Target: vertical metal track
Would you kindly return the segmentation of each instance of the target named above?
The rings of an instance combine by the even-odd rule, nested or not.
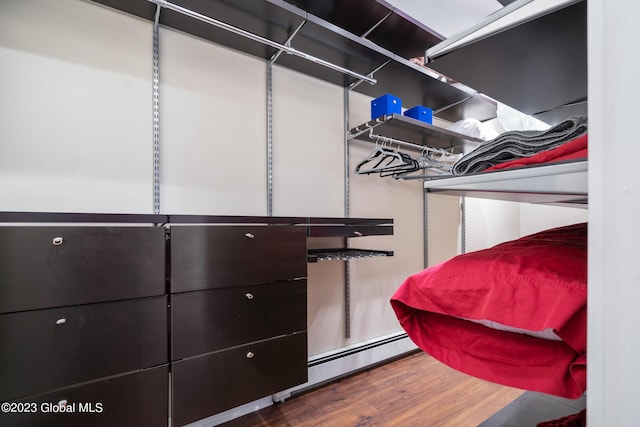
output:
[[[157,5],[153,29],[153,118],[153,210],[154,214],[160,214],[160,133],[159,110],[159,19],[161,7]]]
[[[429,252],[428,237],[429,237],[428,226],[429,225],[428,218],[428,193],[423,187],[423,227],[424,231],[423,232],[424,236],[423,245],[423,258],[424,256],[423,262],[425,270],[429,265],[429,260],[428,256]]]
[[[346,218],[350,218],[350,166],[349,143],[348,137],[350,128],[349,113],[350,110],[349,99],[350,92],[356,87],[364,81],[361,79],[353,83],[349,86],[344,88],[343,104],[344,120],[344,214]],[[345,338],[351,338],[351,275],[350,262],[348,259],[345,263],[344,292],[344,304],[345,326]],[[366,77],[373,77],[373,74],[392,61],[389,60],[369,73]],[[344,237],[343,246],[349,248],[349,240]]]
[[[462,196],[460,200],[461,218],[461,253],[466,253],[466,198]]]
[[[267,62],[266,67],[266,98],[267,120],[267,190],[267,216],[273,216],[273,65],[278,58],[283,52],[283,50],[277,50]],[[284,45],[288,47],[295,36],[301,29],[306,22],[305,19],[290,35]]]
[[[350,185],[349,174],[350,170],[349,163],[349,144],[348,140],[349,122],[349,99],[350,89],[345,87],[344,92],[343,108],[344,114],[344,201],[344,214],[347,219],[350,215]],[[345,326],[345,338],[351,338],[351,303],[350,280],[350,262],[348,259],[345,263],[344,292],[344,304]],[[347,238],[344,238],[344,247],[347,248],[349,243]]]
[[[344,261],[345,265],[344,290],[344,305],[345,325],[345,338],[351,338],[351,301],[350,278],[351,275],[350,270],[350,260]],[[348,247],[348,238],[343,238],[344,247]]]
[[[272,81],[272,61],[268,61],[266,68],[266,84],[267,130],[267,192],[267,216],[273,216],[273,113],[272,96],[273,92]]]
[[[350,183],[349,148],[348,134],[349,132],[349,100],[350,88],[344,88],[343,108],[344,112],[344,116],[343,120],[344,124],[344,133],[343,131],[344,139],[344,213],[347,218],[350,216]]]

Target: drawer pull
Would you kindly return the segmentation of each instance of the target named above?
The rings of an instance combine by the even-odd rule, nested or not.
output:
[[[63,242],[63,237],[56,237],[54,238],[53,238],[52,242],[54,246],[60,246]]]
[[[66,323],[66,318],[61,318],[56,321],[56,325],[61,325]]]
[[[256,355],[252,352],[248,352],[246,355],[246,357],[249,359],[251,359]]]
[[[245,236],[246,237],[250,239],[252,239],[256,236],[254,234],[250,233],[246,233]]]
[[[250,293],[246,293],[245,295],[248,300],[252,300],[254,297],[254,295]]]
[[[353,234],[358,237],[364,236],[363,235],[363,233],[359,231],[354,231]]]

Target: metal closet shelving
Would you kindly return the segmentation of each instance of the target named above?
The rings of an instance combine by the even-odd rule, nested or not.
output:
[[[348,101],[350,90],[374,97],[391,92],[402,97],[407,104],[429,106],[443,119],[455,121],[468,117],[485,119],[495,117],[496,103],[466,86],[454,84],[442,76],[408,60],[412,54],[421,54],[425,49],[443,38],[381,0],[360,0],[348,3],[357,9],[337,16],[322,15],[341,25],[340,19],[359,23],[360,27],[346,25],[349,31],[310,12],[317,2],[300,3],[307,11],[281,0],[138,0],[91,0],[104,5],[152,21],[155,30],[159,26],[175,29],[266,60],[267,81],[267,215],[272,216],[273,185],[272,96],[272,67],[275,63],[286,68],[344,87],[345,123],[348,124]],[[345,336],[349,337],[350,266],[347,261],[345,268]],[[349,218],[349,171],[345,170],[345,216]],[[349,151],[345,128],[345,165],[349,165]],[[154,206],[159,206],[159,195],[154,193]],[[349,250],[349,239],[344,237],[344,248]],[[158,33],[154,30],[154,48]],[[160,143],[154,140],[154,148]],[[159,173],[154,166],[154,175]]]
[[[368,236],[381,236],[393,234],[393,219],[351,218],[309,218],[309,237],[341,237],[345,240],[350,238],[354,238]],[[353,259],[358,259],[380,257],[389,257],[394,255],[394,251],[384,250],[361,249],[346,247],[335,248],[308,249],[308,254],[307,259],[309,263],[316,263],[322,261],[347,261]]]
[[[540,8],[540,2],[529,0],[518,0],[499,13],[482,22],[472,29],[428,49],[425,55],[430,67],[468,84],[521,111],[553,124],[572,116],[587,113],[587,57],[586,0],[566,0],[552,4],[550,8]],[[424,186],[426,192],[523,202],[557,204],[586,207],[588,200],[588,160],[543,165],[425,181]],[[527,55],[523,55],[522,46],[526,46]]]
[[[587,2],[583,0],[560,0],[552,2],[536,0],[518,0],[496,13],[491,15],[468,31],[460,33],[426,50],[425,55],[427,66],[451,78],[470,86],[515,109],[538,118],[550,124],[554,124],[570,116],[587,113]]]
[[[588,161],[570,162],[528,167],[510,170],[504,170],[438,179],[433,179],[425,182],[424,187],[427,192],[464,197],[472,197],[521,202],[545,204],[560,204],[577,207],[584,207],[588,202]]]
[[[370,142],[374,142],[370,135],[374,133],[382,135],[386,137],[410,143],[419,146],[425,146],[433,148],[447,149],[457,153],[467,152],[479,145],[483,140],[458,133],[409,117],[397,114],[393,114],[383,116],[365,123],[349,130],[348,135],[348,139],[356,139]]]
[[[425,105],[437,112],[441,118],[453,121],[468,117],[483,119],[495,117],[495,103],[467,87],[452,85],[422,67],[411,62],[405,57],[383,47],[400,51],[405,55],[416,52],[416,43],[426,42],[421,51],[441,40],[440,36],[383,2],[372,0],[349,2],[357,11],[359,26],[350,28],[363,33],[355,34],[283,0],[175,0],[171,2],[163,0],[91,0],[153,22],[159,5],[162,9],[158,21],[159,25],[181,31],[269,61],[277,54],[277,64],[331,83],[374,97],[387,93],[397,94],[409,105]],[[394,25],[396,34],[404,34],[384,43]],[[348,18],[333,19],[339,23]],[[361,15],[370,17],[361,22]],[[368,10],[378,10],[369,16]],[[401,48],[405,46],[413,46],[409,50]],[[416,34],[416,40],[408,39]],[[304,6],[303,2],[292,2]]]
[[[308,250],[308,262],[313,263],[324,261],[330,261],[334,260],[343,261],[347,261],[351,259],[359,259],[379,257],[393,256],[394,252],[392,251],[387,251],[366,249],[346,248],[329,248],[327,249],[312,249]]]
[[[572,206],[586,204],[588,199],[588,162],[583,160],[555,164],[534,166],[516,169],[472,174],[461,176],[445,176],[431,175],[424,183],[425,192],[465,197],[473,197],[532,203],[565,204]],[[376,119],[349,130],[349,138],[375,142],[370,136],[374,131],[388,137],[406,142],[412,148],[427,146],[433,148],[445,148],[455,152],[465,152],[477,146],[482,140],[455,133],[411,118],[393,114]]]
[[[474,38],[474,31],[462,33],[428,49],[425,54],[429,67],[491,95],[515,108],[554,124],[576,114],[586,114],[586,2],[578,0],[567,0],[548,10],[540,11],[503,25],[494,34],[481,32],[487,27],[511,18],[511,14],[536,5],[534,0],[518,0],[473,28],[483,34]],[[588,202],[588,161],[574,161],[559,164],[532,166],[515,170],[508,170],[449,177],[429,176],[424,185],[426,193],[435,193],[466,197],[474,197],[533,203],[558,204],[572,206],[586,206]],[[394,113],[365,123],[348,130],[348,138],[374,142],[370,135],[374,133],[402,141],[414,148],[425,146],[448,149],[454,152],[467,152],[476,147],[481,140],[462,135]],[[490,118],[491,111],[484,117],[482,107],[473,117],[482,119]],[[527,61],[521,61],[522,46],[527,46]],[[471,63],[488,69],[482,72]]]
[[[567,0],[545,3],[552,8],[535,9],[542,3],[534,0],[517,0],[501,13],[491,17],[469,31],[431,48],[425,54],[430,67],[468,84],[517,109],[553,125],[571,116],[587,113],[587,2],[583,0]],[[561,163],[547,164],[429,180],[424,182],[425,193],[435,193],[459,196],[588,208],[588,159]],[[528,391],[481,423],[480,427],[495,427],[507,424],[520,425],[534,425],[542,421],[575,413],[586,407],[584,398],[574,401]],[[519,17],[509,16],[516,12]]]

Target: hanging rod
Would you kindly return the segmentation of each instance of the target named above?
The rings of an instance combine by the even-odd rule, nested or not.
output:
[[[385,136],[375,134],[370,131],[369,136],[370,139],[374,139],[383,143],[388,143],[395,144],[418,150],[424,153],[437,154],[443,156],[450,156],[455,154],[449,151],[442,149],[434,148],[423,145],[416,144],[393,138]]]
[[[190,17],[236,34],[252,40],[280,50],[326,67],[365,81],[373,85],[377,83],[376,79],[355,72],[324,60],[305,53],[289,46],[285,45],[226,23],[164,0],[147,0],[150,2]]]

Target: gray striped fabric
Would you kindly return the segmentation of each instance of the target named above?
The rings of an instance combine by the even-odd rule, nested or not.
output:
[[[453,166],[453,175],[463,175],[482,171],[497,164],[525,157],[529,157],[537,153],[555,148],[569,141],[579,137],[587,133],[587,116],[577,116],[567,119],[544,131],[510,131],[503,133],[494,139],[484,143],[474,150],[460,158]]]

